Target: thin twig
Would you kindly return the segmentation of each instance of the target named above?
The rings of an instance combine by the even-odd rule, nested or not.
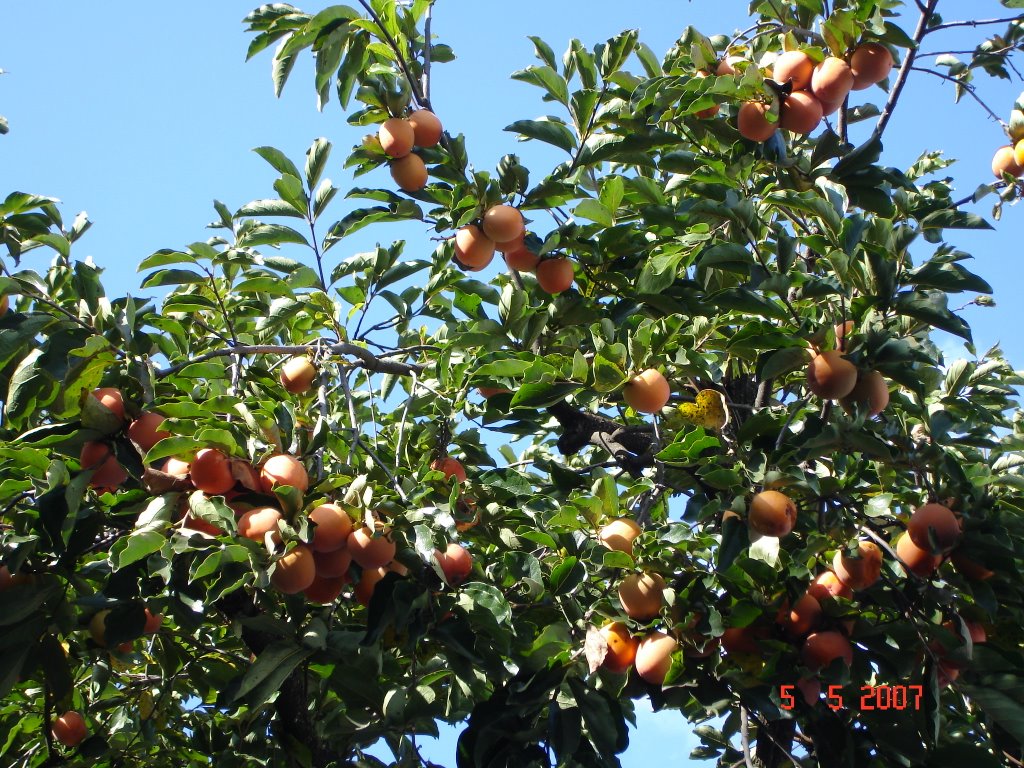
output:
[[[424,44],[422,81],[421,88],[424,97],[429,104],[430,99],[430,79],[431,57],[431,29],[433,0],[426,7],[424,27]]]
[[[293,355],[305,354],[316,348],[317,342],[303,345],[239,345],[229,348],[214,350],[157,371],[157,377],[162,378],[173,374],[192,364],[207,361],[220,357],[270,354]],[[420,365],[386,359],[382,359],[363,347],[348,343],[341,342],[331,344],[325,348],[330,354],[354,357],[358,360],[345,363],[346,367],[361,367],[374,372],[407,376],[424,371]],[[400,354],[397,350],[391,355]]]
[[[964,89],[971,97],[977,101],[988,114],[993,119],[1002,125],[1004,129],[1008,127],[1006,123],[977,95],[975,86],[952,76],[939,72],[929,68],[913,67],[913,71],[927,73],[944,80],[955,83]]]
[[[1019,16],[981,20],[966,20],[941,23],[927,29],[925,34],[929,34],[946,29],[965,26],[976,27],[985,25],[1004,24],[1012,23],[1020,20],[1023,17]],[[934,10],[934,3],[930,3],[931,6]]]
[[[749,724],[746,707],[740,706],[741,730],[741,742],[744,761],[747,768],[754,768],[750,751]]]

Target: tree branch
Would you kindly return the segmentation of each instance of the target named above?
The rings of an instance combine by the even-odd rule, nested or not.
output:
[[[618,465],[635,477],[641,476],[644,469],[654,465],[653,448],[656,444],[650,424],[627,426],[602,416],[581,411],[563,401],[549,407],[548,412],[557,419],[564,431],[558,440],[558,448],[565,455],[575,454],[588,445],[600,447],[612,455]]]
[[[969,95],[977,101],[988,114],[993,119],[998,122],[1006,129],[1008,125],[977,95],[976,89],[972,84],[962,81],[957,78],[934,70],[929,68],[917,67],[912,67],[913,71],[923,72],[956,84],[963,88]]]
[[[880,139],[890,119],[907,80],[917,54],[918,46],[928,31],[927,26],[935,11],[938,0],[928,0],[921,9],[921,14],[913,38],[915,44],[914,48],[908,49],[905,59],[899,70],[896,80],[869,141]]]
[[[396,361],[375,355],[367,349],[353,344],[341,342],[324,346],[325,351],[333,355],[347,355],[358,359],[347,364],[351,367],[360,367],[373,372],[405,376],[423,372],[423,366],[416,364]],[[317,348],[317,343],[302,345],[236,345],[230,348],[214,350],[182,362],[157,371],[157,378],[163,378],[173,374],[194,363],[203,362],[221,357],[269,354],[296,355],[305,354]],[[402,354],[403,350],[397,350],[387,354],[391,356]]]
[[[946,29],[966,26],[975,27],[986,25],[1005,24],[1012,23],[1021,19],[1020,15],[1011,17],[981,20],[966,20],[941,23],[927,29],[925,34],[929,34]]]

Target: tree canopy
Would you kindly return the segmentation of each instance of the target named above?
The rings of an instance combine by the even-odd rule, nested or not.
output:
[[[266,145],[255,150],[279,177],[237,210],[217,201],[209,240],[162,249],[140,260],[141,286],[157,298],[107,297],[98,265],[75,258],[89,219],[65,220],[55,198],[14,190],[0,202],[0,397],[0,763],[21,766],[379,766],[365,750],[383,739],[399,766],[423,765],[416,736],[437,735],[439,722],[459,724],[458,766],[618,766],[638,698],[696,725],[697,757],[719,766],[1024,766],[1024,435],[1015,388],[1024,381],[996,347],[978,353],[954,303],[991,305],[990,287],[945,233],[993,226],[964,206],[991,197],[994,220],[1019,196],[1024,152],[1024,104],[986,105],[984,77],[1009,78],[1024,37],[1024,14],[984,20],[944,19],[940,0],[753,0],[745,31],[687,29],[662,57],[630,29],[592,47],[572,39],[563,53],[534,36],[536,60],[511,76],[536,87],[547,116],[511,123],[509,135],[562,152],[553,168],[529,168],[511,152],[491,171],[473,166],[462,131],[431,108],[430,82],[454,56],[430,0],[364,0],[311,13],[275,2],[246,17],[250,57],[271,58],[273,87],[280,94],[299,58],[313,56],[318,104],[369,130],[366,141],[345,151],[318,137],[300,159]],[[959,200],[935,147],[903,171],[884,163],[884,133],[906,87],[927,73],[1006,120],[1007,147],[993,147],[993,181]],[[397,222],[421,222],[422,237],[352,254],[350,236]],[[977,47],[922,66],[920,45],[963,25],[976,28]],[[944,358],[936,334],[963,338],[973,358]],[[364,186],[335,187],[327,169],[346,170]]]

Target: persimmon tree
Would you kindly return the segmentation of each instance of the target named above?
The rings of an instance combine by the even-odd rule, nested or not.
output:
[[[0,482],[0,755],[5,765],[379,765],[363,751],[383,739],[400,765],[423,765],[416,738],[459,723],[458,766],[617,765],[638,698],[698,725],[696,756],[723,766],[1021,766],[1024,755],[1022,428],[1014,388],[1022,380],[996,347],[976,354],[968,325],[948,303],[991,304],[990,288],[945,233],[992,226],[963,206],[995,194],[995,216],[1019,194],[1014,141],[1024,137],[1022,105],[987,106],[980,76],[1008,77],[1024,18],[946,20],[940,0],[752,2],[750,27],[730,37],[689,28],[661,59],[629,30],[591,48],[573,39],[563,55],[534,37],[537,61],[511,76],[538,88],[547,116],[512,122],[509,135],[565,153],[554,168],[529,168],[511,151],[490,172],[472,165],[461,132],[430,101],[430,82],[454,53],[431,28],[432,3],[373,0],[307,14],[287,4],[262,5],[246,19],[252,57],[272,47],[273,86],[280,93],[299,57],[313,55],[319,107],[335,101],[369,137],[346,152],[319,138],[299,160],[268,146],[255,150],[279,175],[272,189],[235,208],[217,201],[211,238],[142,258],[144,298],[105,296],[98,267],[73,255],[89,220],[65,221],[54,199],[15,191],[2,202]],[[1010,115],[995,176],[960,200],[934,146],[904,171],[884,164],[885,129],[914,79],[948,79],[969,120]],[[353,254],[351,235],[395,222],[422,222],[420,237]],[[977,48],[924,65],[917,51],[961,26],[975,27]],[[934,333],[963,338],[970,358],[945,359]],[[345,168],[363,185],[340,192],[327,174]],[[989,170],[961,169],[972,189]]]

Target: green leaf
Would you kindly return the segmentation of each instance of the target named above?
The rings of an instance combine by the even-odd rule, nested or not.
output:
[[[271,643],[258,655],[254,663],[247,669],[233,698],[234,701],[247,700],[251,706],[261,706],[277,693],[284,682],[299,665],[315,652],[311,649],[299,646],[289,641],[282,640]]]
[[[285,175],[289,175],[297,179],[301,179],[302,177],[298,169],[293,162],[286,157],[284,153],[274,147],[266,146],[263,146],[252,149],[258,154],[280,173]]]
[[[604,226],[608,227],[613,226],[614,222],[613,213],[599,201],[594,199],[587,199],[578,204],[574,210],[574,216],[581,218],[588,219]]]
[[[115,542],[110,551],[110,557],[114,572],[126,566],[139,561],[160,550],[166,539],[166,535],[162,531],[144,530],[129,535]]]
[[[565,80],[550,66],[538,66],[534,65],[512,73],[512,79],[538,86],[546,91],[545,100],[554,100],[564,105],[568,105],[568,88]]]
[[[509,125],[503,130],[516,133],[525,138],[538,140],[558,147],[568,152],[572,151],[576,145],[576,138],[566,125],[561,121],[554,118],[547,118],[543,120],[520,120]]]

